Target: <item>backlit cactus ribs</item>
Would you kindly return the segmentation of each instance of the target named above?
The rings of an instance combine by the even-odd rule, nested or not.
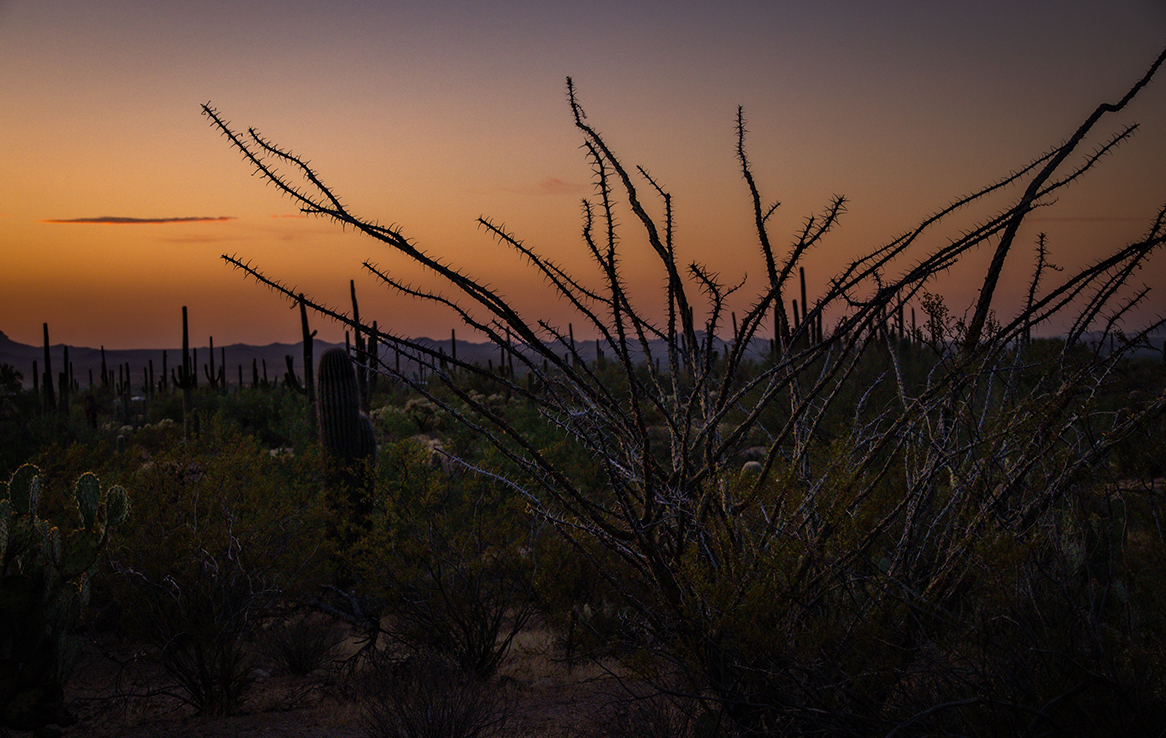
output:
[[[97,477],[89,472],[78,478],[71,497],[81,520],[81,527],[66,533],[37,515],[43,485],[37,469],[29,464],[19,468],[7,484],[0,483],[0,715],[0,726],[9,729],[44,732],[52,725],[66,726],[76,721],[64,706],[63,687],[76,663],[80,648],[73,631],[89,596],[89,580],[111,528],[126,520],[130,508],[125,490],[116,486],[102,493]]]
[[[361,401],[355,370],[349,356],[343,349],[335,348],[325,352],[321,357],[317,374],[317,411],[320,437],[325,463],[327,484],[331,492],[345,495],[358,524],[363,522],[372,511],[371,491],[376,452],[375,434],[371,420],[360,412]]]

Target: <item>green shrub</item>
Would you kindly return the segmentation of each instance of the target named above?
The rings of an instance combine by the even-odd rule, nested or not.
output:
[[[385,446],[375,500],[379,512],[364,538],[348,553],[347,562],[361,590],[378,596],[391,620],[389,635],[407,647],[442,654],[469,672],[485,679],[498,668],[512,641],[532,613],[534,604],[529,520],[517,499],[502,485],[474,475],[449,474],[431,448],[417,439],[409,439]]]
[[[223,714],[236,708],[249,687],[253,654],[250,642],[260,624],[284,598],[293,598],[325,579],[329,556],[319,532],[323,527],[318,461],[315,457],[273,455],[253,438],[213,421],[188,445],[157,456],[138,470],[134,482],[142,491],[139,517],[109,554],[118,576],[114,593],[128,631],[151,643],[180,696],[200,713]]]

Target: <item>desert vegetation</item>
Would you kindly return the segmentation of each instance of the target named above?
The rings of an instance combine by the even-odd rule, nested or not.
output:
[[[349,351],[324,352],[313,381],[237,391],[179,386],[118,444],[111,430],[75,431],[72,445],[46,444],[30,456],[50,488],[67,486],[84,469],[127,488],[135,510],[108,543],[87,618],[138,642],[165,678],[124,698],[167,693],[198,715],[228,715],[243,706],[260,667],[316,677],[326,698],[355,705],[367,736],[522,735],[522,684],[501,677],[519,635],[536,622],[556,635],[542,656],[568,665],[602,663],[617,685],[605,716],[555,728],[558,735],[966,735],[1155,734],[1165,720],[1166,538],[1160,520],[1166,367],[1150,340],[1162,323],[1131,327],[1124,317],[1148,296],[1134,278],[1166,239],[1166,209],[1148,215],[1145,235],[1074,272],[1055,270],[1047,242],[1019,243],[1025,219],[1095,167],[1137,129],[1097,132],[1153,78],[1166,53],[1117,102],[1103,104],[1062,143],[840,267],[817,297],[805,294],[802,258],[828,240],[846,210],[844,197],[833,198],[783,247],[748,151],[745,113],[738,110],[736,152],[765,273],[739,315],[733,308],[746,285],[677,255],[671,195],[644,167],[628,168],[586,116],[570,79],[566,98],[595,178],[595,196],[582,203],[581,239],[595,270],[572,275],[487,217],[478,222],[486,235],[524,259],[536,281],[575,309],[578,323],[561,326],[523,315],[490,287],[391,228],[354,213],[305,161],[252,129],[237,131],[209,104],[203,114],[255,171],[307,214],[327,218],[398,250],[428,269],[434,283],[412,286],[367,261],[362,267],[389,288],[427,303],[498,348],[496,365],[406,337],[350,312],[320,303],[237,255],[226,262],[300,307],[309,348],[308,312],[346,324],[353,338]],[[976,303],[953,307],[931,289],[937,275],[978,249],[992,252]],[[1007,316],[993,309],[1003,264],[1036,253],[1023,305]],[[630,248],[647,248],[659,269],[658,303],[630,290],[620,265]],[[981,222],[959,220],[973,202],[997,208]],[[592,353],[574,340],[576,328],[597,339]],[[290,450],[271,449],[264,437],[291,439]]]

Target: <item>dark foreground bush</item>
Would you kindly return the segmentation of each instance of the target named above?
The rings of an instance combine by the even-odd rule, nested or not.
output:
[[[277,615],[260,633],[257,640],[260,650],[277,666],[289,673],[300,676],[307,676],[327,665],[337,653],[338,647],[346,635],[331,618],[311,611],[285,616]]]
[[[382,660],[373,666],[362,702],[361,724],[369,738],[488,738],[505,735],[512,712],[510,704],[496,686],[469,673],[444,656],[430,652],[420,652],[401,662]]]
[[[731,726],[725,724],[718,714],[703,708],[687,686],[670,683],[663,691],[648,683],[624,681],[619,683],[592,717],[592,734],[597,738],[704,738],[708,736],[721,736],[725,738],[732,736]]]

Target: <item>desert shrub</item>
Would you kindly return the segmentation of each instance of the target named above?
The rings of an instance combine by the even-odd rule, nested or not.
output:
[[[1162,711],[1161,644],[1138,625],[1158,607],[1114,573],[1158,554],[1128,547],[1129,524],[1128,505],[1092,511],[1092,500],[1115,488],[1108,463],[1116,450],[1153,426],[1166,408],[1161,392],[1132,408],[1114,408],[1113,373],[1160,323],[1122,334],[1122,319],[1147,296],[1127,283],[1166,242],[1166,209],[1150,217],[1145,234],[1075,271],[1053,272],[1044,238],[1039,238],[1025,302],[1008,315],[997,314],[996,288],[1032,210],[1049,205],[1134,132],[1131,126],[1097,139],[1096,124],[1126,107],[1166,60],[1166,52],[1117,103],[1102,105],[1064,141],[999,181],[959,199],[839,268],[815,301],[791,321],[787,306],[804,255],[824,242],[845,212],[846,199],[835,197],[803,224],[784,255],[772,246],[771,222],[745,150],[745,117],[739,110],[736,149],[765,275],[738,318],[731,310],[739,285],[677,255],[671,194],[643,168],[627,168],[586,117],[569,80],[568,101],[595,179],[596,197],[584,203],[582,238],[595,273],[574,276],[487,218],[478,224],[504,248],[512,250],[600,341],[604,361],[585,360],[568,329],[524,317],[501,295],[393,229],[351,213],[304,161],[255,133],[238,134],[208,105],[203,113],[256,170],[306,213],[327,216],[395,249],[431,272],[439,287],[405,285],[369,262],[366,269],[389,288],[443,309],[493,342],[520,374],[453,361],[424,344],[378,330],[311,300],[314,309],[405,354],[430,377],[398,376],[479,443],[450,445],[481,477],[521,497],[529,511],[584,557],[597,547],[622,566],[593,568],[619,596],[649,646],[687,675],[694,696],[713,703],[731,731],[757,735],[817,733],[837,735],[1036,732],[1066,726],[1116,693],[1125,699],[1084,728],[1101,733],[1149,725]],[[977,297],[962,316],[926,290],[941,274],[981,247],[993,252]],[[560,462],[556,446],[509,409],[518,397],[590,459],[602,478]],[[622,256],[636,242],[657,257],[660,302],[629,291]],[[226,261],[292,301],[301,296],[236,257]],[[1043,345],[1031,335],[1054,320],[1069,326],[1060,346]],[[924,310],[924,328],[909,335],[899,316],[911,304]],[[980,222],[955,222],[972,204],[998,206]],[[761,445],[756,473],[739,474],[741,452]],[[505,463],[479,463],[483,444]],[[645,191],[660,201],[654,216],[644,204]],[[503,408],[479,399],[496,395],[508,400]]]
[[[183,393],[171,384],[166,391],[159,390],[148,404],[146,408],[146,423],[153,424],[163,420],[168,420],[181,426],[183,421],[184,414],[183,403]]]
[[[412,397],[406,401],[403,409],[415,425],[417,433],[433,433],[446,425],[447,419],[439,407],[423,397]]]
[[[258,635],[259,649],[280,668],[293,675],[306,676],[324,667],[334,656],[345,635],[330,618],[315,612],[302,612],[289,616],[280,614],[273,618]]]
[[[529,523],[517,499],[498,484],[480,476],[450,475],[434,456],[434,450],[415,438],[385,446],[376,493],[376,504],[380,511],[366,536],[348,554],[349,567],[358,573],[359,586],[378,596],[390,618],[389,636],[411,648],[441,654],[471,673],[485,679],[498,668],[515,636],[533,612],[532,576],[534,567],[529,555]]]
[[[213,557],[204,548],[189,553],[164,576],[150,576],[140,568],[118,570],[133,593],[123,614],[131,624],[134,633],[156,647],[159,662],[174,682],[175,694],[201,714],[227,715],[239,706],[252,684],[253,657],[246,643],[260,619],[274,606],[279,594],[278,589],[256,578],[237,557],[238,551],[228,550],[224,559]]]
[[[32,431],[28,419],[36,414],[38,406],[38,398],[29,390],[23,389],[22,384],[23,375],[13,366],[3,362],[0,366],[0,436],[6,440],[0,447],[0,478],[6,478],[31,456],[39,439]]]
[[[24,463],[32,463],[39,466],[46,461],[49,466],[57,466],[52,457],[60,454],[64,450],[99,447],[104,446],[112,454],[112,442],[116,435],[106,430],[90,428],[78,412],[68,416],[57,413],[41,413],[38,409],[38,402],[31,392],[24,392],[16,397],[9,409],[13,414],[6,418],[0,409],[0,437],[5,440],[0,452],[0,461],[7,465],[9,474]],[[96,467],[76,467],[73,478],[87,470],[97,471],[106,462],[104,457],[94,457]],[[52,449],[52,454],[45,454],[46,449]]]
[[[703,738],[707,736],[732,736],[731,731],[715,711],[710,711],[695,698],[689,685],[671,683],[666,690],[653,689],[650,685],[624,681],[610,691],[592,719],[593,731],[588,734],[601,738]]]
[[[416,423],[404,407],[391,404],[386,404],[378,408],[374,409],[370,412],[370,417],[373,421],[379,436],[389,441],[395,442],[411,436],[418,432]]]
[[[310,457],[275,458],[252,438],[212,421],[195,441],[157,457],[139,469],[134,481],[142,491],[139,517],[110,555],[117,576],[115,593],[125,628],[154,646],[158,659],[173,681],[174,692],[200,713],[223,714],[236,708],[249,688],[253,654],[250,642],[260,624],[284,597],[291,597],[324,578],[326,558],[318,532],[322,528],[318,470]]]
[[[190,410],[205,422],[217,416],[219,423],[235,427],[241,432],[256,438],[260,444],[270,448],[290,446],[299,449],[306,448],[314,439],[314,418],[303,395],[286,386],[251,388],[238,388],[225,392],[201,385],[190,392]],[[158,392],[146,406],[146,423],[153,424],[166,420],[182,425],[184,415],[182,391]]]
[[[634,573],[623,561],[595,542],[580,542],[587,547],[581,551],[549,532],[534,540],[536,565],[534,573],[533,586],[541,617],[556,629],[558,648],[569,669],[577,663],[612,657],[628,657],[649,646],[632,610],[627,606],[625,595],[630,586],[613,587],[608,578],[632,583]]]
[[[422,651],[403,661],[380,660],[368,677],[362,704],[361,726],[369,738],[487,738],[505,735],[512,712],[511,706],[499,689],[490,683],[462,670],[456,663],[441,655]]]
[[[269,448],[292,447],[298,450],[307,449],[315,440],[315,418],[304,395],[284,386],[270,388],[248,389],[224,394],[205,392],[206,411],[201,411],[204,415],[219,414],[224,422],[257,439],[260,444]]]

